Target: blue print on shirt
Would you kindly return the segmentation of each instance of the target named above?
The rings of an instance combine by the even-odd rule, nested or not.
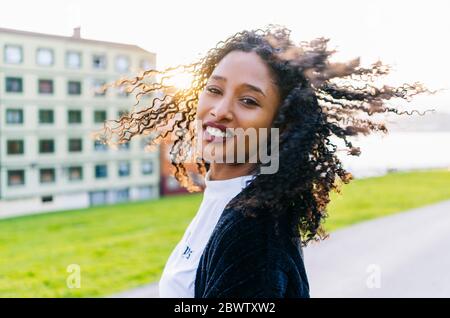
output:
[[[182,255],[184,257],[188,260],[191,255],[192,251],[190,247],[188,246],[186,246],[186,248]]]

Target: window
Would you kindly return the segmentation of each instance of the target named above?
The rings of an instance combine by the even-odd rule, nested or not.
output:
[[[41,201],[42,203],[46,203],[53,202],[53,196],[43,196],[42,198],[41,196]]]
[[[68,179],[71,181],[77,181],[82,180],[83,176],[83,171],[81,166],[74,166],[68,168]]]
[[[52,110],[46,109],[42,109],[40,110],[39,111],[39,123],[44,124],[50,124],[54,123],[54,111]]]
[[[45,66],[49,66],[53,65],[54,61],[54,57],[53,50],[48,48],[41,48],[37,50],[36,61],[38,65]]]
[[[118,173],[119,177],[123,177],[131,175],[130,174],[130,163],[128,162],[119,162]]]
[[[106,57],[105,55],[101,55],[95,54],[97,55],[93,55],[93,68],[96,69],[106,69]]]
[[[55,150],[54,141],[53,139],[44,139],[39,141],[39,153],[54,153]]]
[[[98,140],[95,140],[94,143],[94,150],[97,151],[107,151],[107,145]]]
[[[118,149],[121,150],[129,150],[130,148],[130,142],[123,142],[125,143],[121,143],[118,145]]]
[[[143,70],[147,70],[151,68],[151,66],[150,61],[146,59],[142,59],[140,62],[140,68]]]
[[[102,87],[107,83],[103,80],[95,79],[93,82],[94,96],[105,96],[106,92],[107,91],[102,90]]]
[[[79,81],[69,81],[68,84],[68,94],[71,95],[81,95],[81,82]]]
[[[82,139],[69,139],[68,147],[68,151],[71,152],[81,152],[82,150]]]
[[[6,123],[9,124],[22,124],[24,120],[23,115],[23,110],[21,109],[7,109],[6,112]]]
[[[143,175],[149,175],[153,173],[153,162],[151,161],[143,161],[142,163],[141,170]]]
[[[24,141],[22,140],[8,140],[7,143],[7,154],[9,155],[24,154]]]
[[[107,176],[107,165],[103,164],[99,165],[96,165],[95,168],[95,176],[97,179],[106,178]]]
[[[41,94],[53,94],[53,80],[49,80],[45,79],[46,80],[39,80],[38,87],[40,95]]]
[[[103,123],[106,119],[107,114],[106,111],[101,110],[97,110],[95,111],[94,112],[94,122],[97,123]]]
[[[40,169],[40,182],[43,183],[54,183],[55,181],[55,169],[53,168],[47,168],[43,169]]]
[[[125,116],[129,115],[129,111],[125,109],[121,109],[123,110],[119,110],[117,113],[119,118],[123,116]]]
[[[97,191],[93,192],[90,192],[89,195],[90,199],[90,203],[91,205],[95,205],[106,204],[108,200],[106,199],[108,198],[107,193],[108,195],[107,191]]]
[[[69,51],[66,53],[66,66],[69,68],[73,69],[77,69],[81,68],[81,52]]]
[[[149,141],[147,137],[146,139],[147,136],[143,136],[142,138],[141,136],[140,142],[141,148],[145,150],[146,150],[148,145],[149,145]]]
[[[158,136],[158,133],[154,132],[153,132],[146,135],[142,135],[140,139],[140,142],[141,148],[145,150],[146,152],[147,150],[149,151],[154,149],[158,147],[157,146],[151,144],[154,139]]]
[[[68,123],[71,124],[80,124],[82,121],[82,115],[81,110],[69,110],[68,113]]]
[[[150,185],[151,186],[142,186],[138,188],[139,198],[141,199],[145,199],[154,198],[156,195],[156,189],[155,187]]]
[[[22,47],[18,45],[5,45],[4,52],[4,59],[5,63],[10,64],[19,64],[23,62],[23,54]]]
[[[130,62],[127,56],[118,56],[116,59],[116,71],[121,72],[128,72],[129,70]]]
[[[122,189],[115,191],[115,202],[124,202],[129,200],[129,188],[124,188],[126,189]]]
[[[180,189],[181,187],[179,183],[176,178],[170,175],[170,176],[167,177],[166,182],[167,189],[173,191]]]
[[[130,94],[125,87],[121,86],[118,89],[118,97],[128,97]]]
[[[19,93],[23,92],[23,82],[22,78],[16,77],[6,77],[6,92],[13,93]]]
[[[25,174],[24,170],[9,170],[7,174],[8,182],[8,186],[15,186],[24,185],[25,183]]]

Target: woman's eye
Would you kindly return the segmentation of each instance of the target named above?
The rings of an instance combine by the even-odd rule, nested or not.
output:
[[[244,104],[252,106],[259,106],[259,105],[255,100],[248,98],[242,98],[244,99],[240,99],[244,102]]]
[[[207,87],[207,91],[214,94],[220,94],[220,91],[218,89],[211,87]]]

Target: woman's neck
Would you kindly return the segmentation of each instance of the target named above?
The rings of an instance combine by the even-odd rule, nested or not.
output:
[[[234,178],[251,174],[252,170],[257,166],[253,163],[239,163],[235,164],[219,163],[211,163],[210,168],[211,171],[210,176],[210,180],[224,180]]]

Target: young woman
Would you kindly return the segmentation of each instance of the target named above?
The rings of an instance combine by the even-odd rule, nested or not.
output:
[[[353,177],[342,166],[336,154],[338,148],[329,138],[341,138],[350,155],[359,155],[359,148],[353,146],[346,137],[376,131],[387,132],[386,125],[369,120],[372,114],[386,112],[402,113],[386,105],[388,100],[396,98],[409,100],[413,95],[429,91],[419,83],[399,87],[377,86],[373,80],[388,73],[389,67],[378,62],[367,68],[361,67],[358,59],[345,63],[332,63],[329,58],[335,52],[326,48],[328,39],[320,38],[296,45],[290,38],[290,31],[283,27],[270,25],[264,30],[242,31],[220,43],[196,63],[163,71],[149,70],[134,79],[122,80],[115,85],[126,85],[129,91],[135,91],[139,102],[141,97],[159,92],[162,98],[153,98],[151,104],[106,124],[103,139],[108,142],[124,142],[137,135],[151,134],[150,144],[155,145],[170,138],[173,142],[171,154],[177,180],[191,191],[199,190],[186,168],[188,155],[200,145],[202,149],[197,165],[198,171],[205,179],[205,189],[202,202],[195,216],[167,261],[159,285],[160,297],[309,297],[309,286],[301,250],[308,242],[326,237],[321,225],[325,218],[330,190],[339,191],[340,184],[349,182]],[[258,135],[256,144],[244,139],[244,146],[237,150],[238,140],[232,130],[237,128],[259,130],[276,129],[276,148],[273,147],[272,134]],[[192,73],[193,79],[189,88],[175,89],[166,82],[176,70]],[[259,151],[261,139],[269,145],[270,152],[277,161],[276,171],[262,173],[275,159],[272,155],[270,162],[262,162]],[[244,161],[236,161],[237,155],[231,156],[232,160],[219,160],[232,151],[245,154]],[[159,75],[160,79],[154,82],[154,75]]]

